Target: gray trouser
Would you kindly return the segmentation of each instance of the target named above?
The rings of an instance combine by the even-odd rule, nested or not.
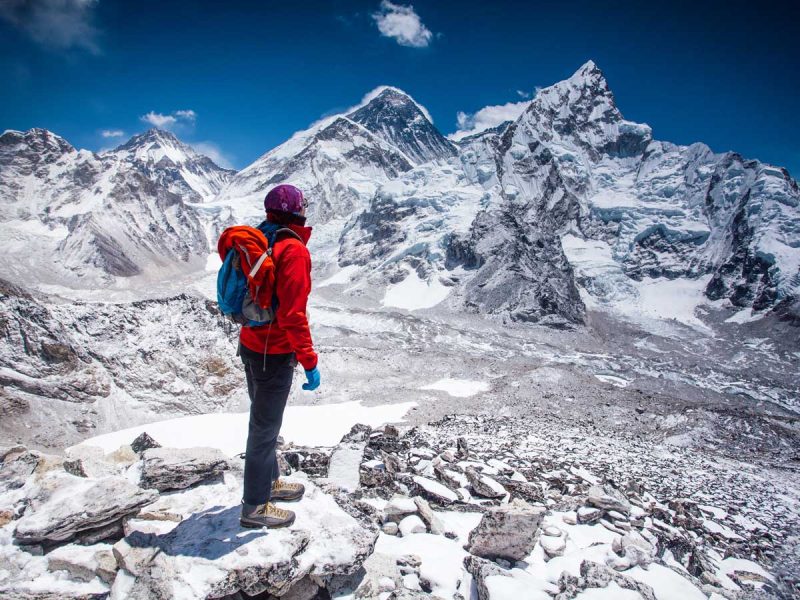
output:
[[[276,447],[285,408],[291,387],[294,369],[297,363],[294,354],[269,354],[265,357],[242,348],[242,359],[245,369],[249,396],[251,402],[244,471],[244,488],[243,499],[246,504],[259,505],[269,501],[272,484],[280,475],[277,459]]]

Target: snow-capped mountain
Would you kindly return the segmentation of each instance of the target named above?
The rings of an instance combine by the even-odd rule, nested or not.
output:
[[[448,159],[456,155],[457,151],[452,143],[444,137],[434,125],[427,111],[401,90],[389,86],[375,90],[362,105],[347,115],[350,119],[360,124],[395,147],[417,165],[434,160]]]
[[[197,152],[190,146],[181,142],[172,133],[157,129],[152,129],[134,136],[124,144],[104,154],[122,161],[137,164],[148,178],[167,188],[171,192],[180,195],[184,200],[195,201],[207,201],[213,199],[229,179],[234,175],[235,171],[219,167],[209,158]]]
[[[33,129],[26,132],[6,131],[0,138],[0,227],[8,243],[4,251],[13,258],[3,263],[2,274],[17,282],[75,285],[84,277],[87,285],[100,285],[111,278],[186,269],[187,265],[203,266],[208,247],[204,226],[189,202],[200,202],[221,185],[231,174],[178,141],[172,134],[154,130],[135,137],[116,150],[98,154],[73,148],[68,142],[46,130]]]
[[[268,152],[238,174],[221,169],[170,134],[154,130],[135,137],[117,149],[99,155],[77,150],[47,131],[8,132],[2,137],[0,184],[3,226],[20,249],[36,238],[57,254],[67,274],[157,275],[173,264],[203,266],[211,243],[227,224],[260,219],[263,195],[272,186],[286,181],[303,188],[311,202],[310,219],[317,228],[311,244],[320,273],[341,272],[331,281],[347,283],[349,292],[388,306],[417,309],[444,303],[453,309],[510,315],[513,319],[558,325],[583,322],[586,307],[622,306],[642,300],[645,286],[678,280],[693,291],[740,308],[766,309],[797,296],[800,285],[800,252],[797,248],[799,189],[787,172],[731,153],[716,154],[703,144],[681,146],[654,140],[650,126],[624,120],[602,71],[590,60],[570,78],[540,91],[518,119],[452,143],[440,133],[423,107],[400,89],[382,86],[366,96],[359,105],[320,121]],[[50,266],[33,279],[46,282]]]

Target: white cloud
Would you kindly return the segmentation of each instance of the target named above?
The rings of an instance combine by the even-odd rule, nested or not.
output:
[[[96,54],[100,52],[96,41],[97,31],[92,24],[93,12],[98,0],[1,0],[0,5],[0,17],[23,31],[39,44],[59,49],[79,47]]]
[[[528,99],[531,97],[531,93],[526,91],[521,90],[517,90],[516,92],[520,97],[524,99]]]
[[[184,119],[188,121],[195,122],[197,115],[195,111],[189,109],[187,110],[178,110],[173,113],[177,119]]]
[[[411,5],[407,6],[395,4],[389,0],[382,0],[379,11],[372,15],[382,35],[396,40],[399,45],[419,48],[426,47],[431,43],[433,36],[432,32],[422,23],[420,18]]]
[[[529,100],[515,103],[511,102],[502,105],[488,106],[481,109],[474,113],[466,113],[461,111],[457,113],[457,124],[458,130],[447,137],[453,140],[458,140],[470,135],[483,131],[489,128],[494,127],[506,121],[515,121],[524,111],[530,105]]]
[[[164,129],[169,129],[179,124],[192,125],[196,122],[197,114],[195,111],[187,109],[188,110],[179,110],[175,111],[170,114],[164,114],[151,111],[140,117],[140,120],[157,128]]]
[[[210,141],[191,142],[191,146],[199,153],[206,156],[219,166],[230,169],[234,169],[233,156],[222,151],[218,145]]]
[[[104,138],[112,138],[123,137],[125,134],[123,130],[115,129],[110,130],[102,130],[100,135]]]

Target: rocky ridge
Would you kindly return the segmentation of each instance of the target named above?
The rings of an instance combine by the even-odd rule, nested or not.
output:
[[[283,475],[307,485],[306,498],[293,506],[299,517],[291,528],[263,533],[239,530],[238,519],[242,460],[209,461],[211,449],[142,449],[140,457],[127,445],[110,454],[89,446],[76,446],[63,458],[31,452],[22,447],[3,449],[0,467],[0,591],[15,598],[39,598],[42,593],[61,593],[63,598],[179,598],[190,592],[194,598],[321,598],[347,593],[356,598],[475,598],[482,600],[522,597],[568,600],[594,588],[649,600],[680,589],[691,598],[789,598],[799,590],[791,539],[797,517],[780,505],[781,494],[796,494],[790,483],[771,483],[739,464],[714,463],[712,458],[630,441],[588,437],[581,429],[533,433],[525,420],[454,416],[421,428],[355,426],[334,448],[281,447]],[[164,450],[156,462],[165,479],[195,482],[174,491],[143,489],[153,452]],[[144,448],[158,442],[141,435],[134,445]],[[181,457],[165,463],[161,457],[173,453]],[[83,475],[70,474],[78,463]]]

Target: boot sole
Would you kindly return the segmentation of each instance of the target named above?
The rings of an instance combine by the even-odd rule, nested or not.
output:
[[[271,525],[261,523],[251,522],[240,519],[240,526],[245,528],[254,529],[259,529],[263,528],[274,529],[289,527],[294,523],[295,519],[294,518],[284,523],[282,523]]]
[[[279,502],[296,502],[302,499],[303,498],[303,494],[300,495],[296,497],[284,497],[284,498],[273,496],[270,497],[270,501]]]

